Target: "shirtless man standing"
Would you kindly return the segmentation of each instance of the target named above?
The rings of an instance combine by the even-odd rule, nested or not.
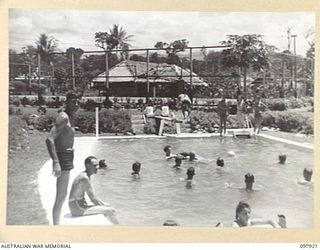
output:
[[[58,115],[55,124],[51,130],[46,140],[48,151],[53,162],[53,175],[57,177],[56,188],[56,193],[55,202],[53,208],[53,225],[59,225],[61,212],[63,204],[66,198],[68,190],[68,186],[70,175],[70,170],[73,169],[73,165],[74,151],[73,147],[74,143],[74,115],[78,108],[78,95],[73,92],[69,92],[66,96],[66,106],[65,111],[61,111]]]

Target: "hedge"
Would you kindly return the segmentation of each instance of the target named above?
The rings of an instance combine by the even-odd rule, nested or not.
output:
[[[299,132],[307,134],[314,134],[314,113],[310,112],[304,112],[293,110],[288,111],[268,111],[263,114],[263,121],[262,125],[270,127],[278,127],[281,131],[290,132]]]

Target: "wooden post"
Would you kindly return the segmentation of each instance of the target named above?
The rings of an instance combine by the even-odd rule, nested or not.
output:
[[[147,95],[146,100],[148,103],[150,94],[150,89],[149,74],[149,51],[148,49],[146,50],[147,56],[147,66],[146,70],[147,84]]]
[[[105,55],[106,67],[106,78],[105,87],[107,88],[108,94],[109,92],[109,72],[108,57],[108,53],[107,51]]]
[[[29,88],[29,94],[31,95],[32,94],[31,87],[31,76],[32,78],[31,73],[32,75],[31,70],[31,66],[29,63],[28,68],[28,72],[29,76],[28,80]]]
[[[99,137],[99,109],[97,106],[95,110],[96,112],[95,111],[96,116],[96,120],[95,118],[96,124],[95,123],[96,130],[95,128],[96,132],[96,137]]]
[[[161,136],[162,134],[165,122],[165,120],[163,119],[161,119],[160,126],[158,134],[158,136]]]
[[[74,58],[74,54],[73,51],[71,55],[72,61],[72,78],[73,90],[75,90],[75,71]]]
[[[193,101],[193,80],[192,82],[193,78],[192,75],[193,69],[192,54],[192,48],[190,48],[190,93],[191,105]]]

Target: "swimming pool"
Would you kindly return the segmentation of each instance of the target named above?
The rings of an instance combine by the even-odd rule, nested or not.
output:
[[[314,192],[312,186],[299,185],[296,181],[302,177],[302,172],[305,167],[313,167],[313,151],[260,138],[256,139],[208,138],[177,139],[173,138],[159,139],[136,139],[98,140],[93,147],[94,155],[100,159],[105,159],[111,170],[99,170],[97,175],[92,177],[94,188],[98,196],[116,208],[116,215],[121,225],[136,226],[161,226],[166,219],[174,219],[182,226],[214,226],[219,222],[223,222],[227,227],[234,219],[236,206],[240,200],[248,202],[252,208],[252,218],[277,218],[277,214],[286,214],[288,227],[293,228],[312,228],[314,224]],[[181,171],[177,171],[173,168],[174,160],[165,161],[163,146],[170,144],[173,152],[194,151],[200,156],[212,161],[206,161],[202,163],[183,161]],[[236,187],[244,187],[244,175],[248,172],[254,173],[255,179],[254,187],[258,190],[252,192],[227,187],[226,183],[232,183]],[[196,171],[194,178],[196,185],[191,189],[186,188],[184,183],[181,179],[186,177],[186,169],[190,166],[194,166]],[[141,178],[137,180],[131,177],[131,168],[134,161],[141,161]],[[224,157],[226,170],[219,170],[216,166],[217,156]],[[279,153],[287,154],[287,164],[281,165],[277,163]],[[236,157],[232,158],[226,153],[231,150],[236,153]]]

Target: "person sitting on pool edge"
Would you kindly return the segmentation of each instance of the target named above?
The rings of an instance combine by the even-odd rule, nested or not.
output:
[[[273,220],[271,219],[251,219],[251,208],[249,204],[244,202],[242,202],[240,201],[236,208],[236,218],[232,225],[232,227],[247,227],[259,225],[270,225],[275,228],[278,228],[282,226],[280,225]]]
[[[137,161],[133,163],[132,168],[133,172],[131,174],[133,177],[138,178],[140,177],[141,163]]]
[[[97,158],[93,156],[90,156],[85,159],[84,165],[85,163],[85,171],[81,172],[74,180],[71,189],[69,197],[69,206],[72,216],[81,216],[98,214],[102,214],[106,216],[109,220],[115,224],[119,224],[118,223],[114,216],[115,209],[108,204],[101,201],[95,194],[92,187],[91,180],[92,175],[97,173],[97,167],[99,164]],[[89,197],[93,205],[88,205],[85,198],[85,193]]]
[[[252,188],[254,181],[254,175],[252,175],[252,174],[248,172],[244,177],[245,177],[246,190],[252,190]]]

